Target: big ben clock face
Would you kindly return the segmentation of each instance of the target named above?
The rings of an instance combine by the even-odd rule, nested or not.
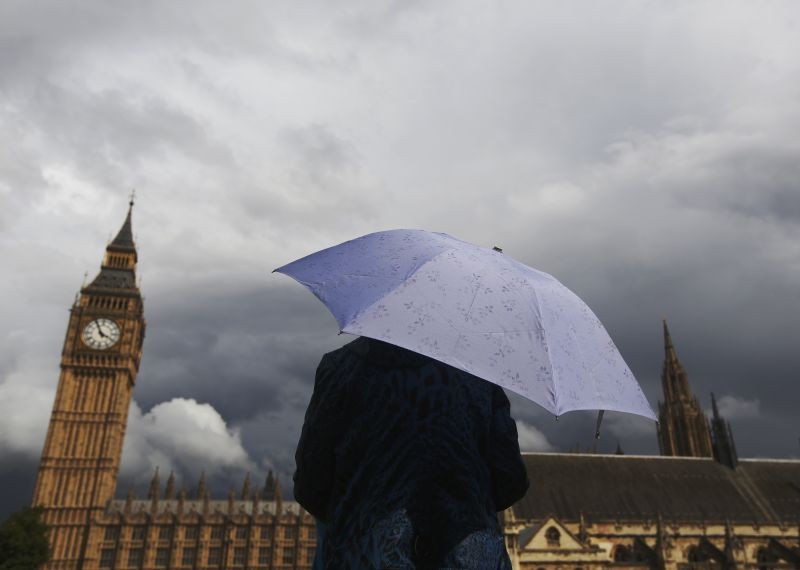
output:
[[[98,318],[87,325],[84,329],[82,335],[82,339],[85,344],[91,348],[99,350],[104,350],[109,348],[116,344],[120,337],[120,330],[118,325],[112,320],[105,318]]]

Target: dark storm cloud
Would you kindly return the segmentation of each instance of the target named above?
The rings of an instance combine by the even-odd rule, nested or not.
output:
[[[38,466],[38,461],[26,456],[9,453],[3,453],[3,460],[0,464],[0,479],[3,483],[4,488],[0,496],[0,520],[4,519],[9,514],[30,505],[33,494]]]
[[[210,284],[184,283],[185,288],[169,291],[159,297],[152,296],[145,301],[148,324],[144,358],[135,396],[145,410],[172,397],[185,397],[212,403],[228,422],[240,423],[259,413],[278,411],[289,405],[301,413],[307,403],[298,393],[309,398],[317,363],[323,353],[341,344],[345,337],[336,337],[333,318],[301,287],[291,287],[285,277],[265,272],[263,284],[217,283]]]

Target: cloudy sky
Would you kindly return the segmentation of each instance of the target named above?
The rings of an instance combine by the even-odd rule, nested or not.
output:
[[[800,314],[800,10],[796,1],[538,1],[140,2],[136,3],[3,1],[0,5],[0,498],[0,517],[29,502],[53,400],[68,309],[86,273],[97,273],[105,245],[123,221],[131,188],[137,190],[134,223],[148,331],[125,443],[120,494],[133,484],[141,495],[155,465],[190,488],[203,468],[222,494],[248,471],[259,480],[273,467],[289,489],[294,449],[320,355],[343,343],[332,317],[306,290],[270,270],[304,254],[377,229],[414,227],[446,232],[478,245],[501,245],[507,254],[554,275],[584,299],[601,318],[655,407],[660,396],[661,318],[667,316],[677,350],[704,408],[713,390],[732,425],[741,457],[799,457],[798,325]],[[575,412],[556,421],[534,404],[512,397],[523,450],[563,450],[591,445],[594,414]],[[598,450],[658,453],[655,426],[646,420],[609,412]]]

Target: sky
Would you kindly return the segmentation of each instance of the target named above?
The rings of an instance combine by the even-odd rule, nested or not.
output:
[[[125,439],[118,495],[132,488],[142,497],[155,466],[191,489],[204,469],[218,497],[249,474],[258,482],[273,468],[290,497],[293,456],[320,356],[346,342],[330,314],[305,289],[271,270],[303,255],[375,230],[409,227],[445,232],[477,245],[502,247],[507,255],[558,278],[588,304],[602,321],[654,407],[661,396],[662,318],[667,317],[676,349],[704,409],[713,391],[743,457],[798,458],[800,450],[797,326],[800,314],[800,7],[794,0],[554,1],[298,1],[59,2],[6,0],[0,4],[0,433],[0,517],[29,503],[58,379],[60,355],[69,309],[85,277],[97,274],[105,246],[123,223],[131,190],[137,189],[133,221],[148,330]],[[564,451],[592,446],[595,415],[580,411],[555,419],[536,404],[510,395],[523,451]],[[658,454],[655,424],[632,415],[607,413],[597,451]]]

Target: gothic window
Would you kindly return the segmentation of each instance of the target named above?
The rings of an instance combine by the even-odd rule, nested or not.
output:
[[[159,528],[159,534],[158,536],[159,540],[171,540],[173,532],[173,527],[169,526],[163,526]]]
[[[237,527],[236,532],[236,538],[239,539],[246,539],[248,534],[248,528],[243,526],[241,527]]]
[[[548,546],[552,547],[556,547],[560,545],[560,533],[558,529],[552,526],[547,529],[545,534]]]
[[[243,547],[237,547],[234,549],[233,564],[234,566],[239,567],[244,566],[246,561],[246,549]]]
[[[210,538],[213,539],[222,539],[223,537],[223,532],[224,530],[222,526],[216,526],[211,528],[211,534]]]
[[[208,551],[208,566],[219,566],[221,559],[221,547],[211,547]]]
[[[697,546],[691,546],[687,551],[687,560],[692,563],[703,562],[709,562],[709,555]]]
[[[294,563],[294,559],[295,555],[294,548],[288,547],[283,549],[283,564],[290,565]]]
[[[775,557],[767,548],[763,547],[759,548],[756,554],[756,561],[757,561],[759,570],[771,570],[774,566],[777,561]]]
[[[271,528],[268,526],[262,526],[260,530],[260,538],[263,540],[269,540],[271,537]]]
[[[169,560],[169,552],[170,552],[168,548],[157,548],[156,553],[155,567],[159,568],[163,568],[167,567]]]
[[[132,528],[131,536],[131,540],[144,540],[145,536],[145,526],[136,526]]]
[[[634,542],[632,554],[634,562],[648,564],[651,562],[651,552],[648,546],[644,540],[638,537]]]
[[[116,556],[116,549],[110,548],[112,549],[102,549],[100,553],[100,569],[109,569],[113,567]]]
[[[187,527],[185,530],[185,535],[184,535],[186,539],[197,539],[199,534],[199,530],[197,526],[190,526],[192,527]]]
[[[118,540],[120,533],[119,527],[115,526],[105,527],[104,538],[105,541],[114,541]]]
[[[284,528],[284,538],[287,539],[294,539],[295,535],[295,531],[294,527],[288,526]]]
[[[189,567],[194,565],[196,556],[196,548],[192,547],[183,548],[182,557],[182,566],[186,566]]]
[[[316,540],[317,536],[315,527],[309,527],[306,534],[308,539],[315,540]]]
[[[128,559],[128,568],[136,569],[141,568],[143,559],[143,548],[133,548],[129,550]]]
[[[258,562],[259,566],[265,566],[269,565],[270,559],[270,549],[266,547],[260,547],[258,551]]]
[[[618,545],[614,551],[614,562],[629,562],[631,559],[630,551],[627,546],[622,545]]]
[[[314,547],[308,547],[306,550],[307,563],[312,564],[314,560],[316,552],[316,548]]]

